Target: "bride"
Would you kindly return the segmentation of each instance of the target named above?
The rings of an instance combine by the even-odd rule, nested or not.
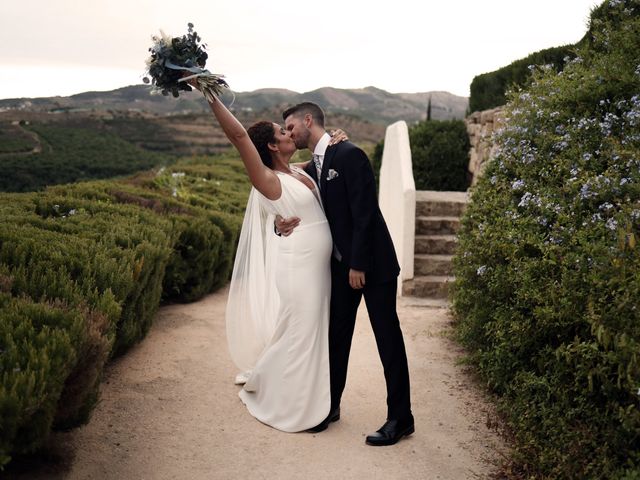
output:
[[[228,138],[239,152],[253,187],[250,194],[240,236],[231,282],[226,314],[228,344],[233,361],[242,372],[235,381],[244,385],[239,395],[251,414],[261,422],[286,432],[298,432],[314,427],[324,420],[329,413],[331,400],[329,370],[328,337],[330,287],[330,262],[333,242],[316,184],[302,169],[288,163],[297,149],[288,131],[276,123],[258,122],[246,131],[240,123],[216,97],[208,104]],[[275,236],[273,229],[275,215],[300,218],[300,224],[290,236]],[[347,139],[343,133],[338,133],[331,143]]]

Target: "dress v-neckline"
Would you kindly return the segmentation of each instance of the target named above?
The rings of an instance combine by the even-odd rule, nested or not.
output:
[[[318,186],[311,176],[308,175],[304,170],[294,166],[290,168],[294,169],[307,178],[311,181],[313,185],[313,189],[309,188],[303,181],[298,179],[292,175],[281,171],[277,171],[281,174],[292,178],[296,182],[300,184],[314,196],[319,203],[322,208],[324,209],[320,195]]]
[[[296,171],[310,180],[313,186],[313,188],[311,188],[303,181],[293,176],[292,174],[279,171],[283,174],[291,177],[295,180],[300,183],[307,189],[313,193],[317,192],[317,185],[315,181],[303,170],[298,168],[298,167],[293,166],[290,168]]]

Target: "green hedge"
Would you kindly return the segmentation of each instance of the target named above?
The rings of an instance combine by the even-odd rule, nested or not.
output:
[[[470,142],[464,121],[460,120],[434,121],[430,120],[417,123],[409,128],[410,145],[412,160],[412,167],[416,190],[461,191],[465,191],[469,185],[468,174],[468,167]],[[371,160],[377,180],[379,175],[384,147],[384,140],[376,144]]]
[[[590,25],[584,37],[575,44],[560,46],[538,51],[527,56],[495,71],[478,75],[474,77],[470,86],[469,111],[472,112],[485,110],[504,105],[507,101],[507,91],[523,88],[532,80],[532,71],[542,67],[554,69],[558,73],[562,71],[566,63],[575,59],[577,50],[592,48],[597,41],[593,39],[599,36],[597,24],[602,21],[610,21],[612,17],[609,10],[601,6],[592,10],[590,17]]]
[[[223,285],[230,275],[235,247],[249,188],[241,163],[235,156],[192,159],[156,173],[152,172],[121,181],[97,181],[51,187],[43,192],[0,195],[0,366],[0,467],[14,454],[36,451],[52,429],[73,427],[87,420],[98,398],[100,377],[105,363],[110,357],[123,353],[146,334],[161,301],[193,301]]]
[[[502,409],[517,439],[512,470],[527,478],[640,478],[640,274],[640,64],[640,5],[633,1],[609,0],[593,12],[589,40],[559,75],[552,67],[538,70],[529,88],[511,95],[505,111],[505,127],[496,137],[498,152],[472,193],[472,201],[464,216],[457,255],[454,259],[456,282],[452,298],[457,332],[488,385],[500,396]]]
[[[11,452],[31,452],[48,435],[65,383],[78,359],[77,345],[81,343],[84,333],[85,311],[58,303],[35,302],[24,298],[15,298],[6,293],[0,293],[0,344],[2,348],[0,356],[0,370],[2,374],[0,388],[0,466],[8,463]]]
[[[532,66],[550,65],[557,73],[563,69],[566,61],[575,57],[575,45],[568,45],[542,50],[529,55],[495,71],[478,75],[473,78],[470,87],[469,112],[481,111],[504,105],[507,101],[506,93],[510,89],[516,89],[525,86],[531,79]]]

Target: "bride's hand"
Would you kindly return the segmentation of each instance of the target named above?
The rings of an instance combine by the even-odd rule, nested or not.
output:
[[[349,140],[349,138],[345,132],[341,129],[335,129],[337,130],[332,130],[330,133],[331,139],[329,143],[329,145],[333,145],[341,142]]]
[[[197,81],[197,77],[193,77],[186,81],[190,86],[199,91],[201,90]],[[193,73],[186,71],[182,74],[183,79],[185,77],[193,76]]]

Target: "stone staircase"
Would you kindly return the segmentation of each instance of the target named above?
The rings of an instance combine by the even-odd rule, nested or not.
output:
[[[403,282],[403,296],[421,297],[446,301],[448,294],[449,285],[455,280],[452,274],[452,260],[457,242],[456,234],[460,226],[460,218],[466,206],[468,199],[466,192],[416,191],[416,219],[414,265],[414,278]]]

